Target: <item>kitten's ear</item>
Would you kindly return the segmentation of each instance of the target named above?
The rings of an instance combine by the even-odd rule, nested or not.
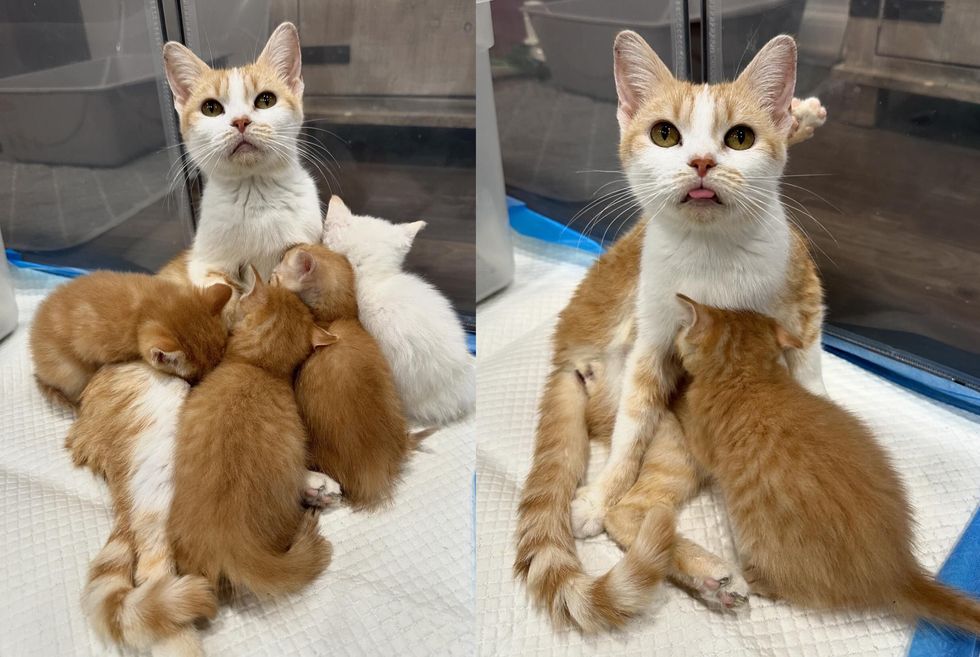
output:
[[[211,285],[204,290],[204,298],[209,311],[213,315],[220,315],[223,309],[231,297],[233,291],[230,285],[220,283]]]
[[[254,294],[261,294],[265,289],[265,284],[254,265],[249,264],[244,277],[246,286],[248,291],[241,298],[250,297]]]
[[[677,293],[676,297],[682,309],[682,315],[681,324],[688,329],[687,336],[690,338],[702,333],[710,327],[713,321],[713,318],[710,312],[706,307],[683,294]]]
[[[334,344],[339,341],[339,337],[314,324],[311,335],[311,342],[314,350],[318,348]]]
[[[428,224],[422,220],[400,225],[404,233],[407,240],[408,245],[410,247],[419,232]]]
[[[278,26],[269,38],[265,47],[257,60],[258,63],[271,67],[283,81],[289,85],[291,91],[299,97],[303,94],[304,87],[301,68],[301,52],[299,36],[296,26],[289,22],[284,22]]]
[[[163,55],[167,79],[174,98],[175,109],[180,113],[200,77],[210,69],[207,64],[195,55],[192,51],[182,44],[172,41],[165,44],[163,50]]]
[[[300,279],[304,279],[312,273],[317,268],[317,263],[312,254],[305,250],[301,249],[294,252],[293,265]]]
[[[617,35],[614,46],[614,75],[618,100],[617,117],[621,131],[624,131],[639,108],[655,89],[673,80],[673,76],[667,67],[640,35],[632,31],[623,31]]]
[[[792,125],[791,104],[795,88],[797,63],[797,47],[794,39],[786,35],[780,35],[770,40],[756,55],[735,82],[746,85],[761,98],[764,107],[769,113],[778,129],[788,132]]]
[[[340,197],[336,195],[332,195],[329,201],[326,216],[326,222],[331,223],[346,221],[352,217],[352,213],[348,207]]]
[[[803,348],[803,344],[801,340],[793,334],[788,331],[779,324],[775,324],[775,334],[778,343],[783,350],[794,349],[799,349]]]
[[[164,342],[159,345],[151,347],[149,354],[151,363],[155,368],[176,373],[185,372],[187,361],[186,354],[172,343]]]

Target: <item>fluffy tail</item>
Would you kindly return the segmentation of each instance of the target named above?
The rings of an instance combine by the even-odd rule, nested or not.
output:
[[[904,604],[907,613],[940,624],[958,628],[980,637],[980,600],[972,599],[961,592],[936,581],[931,576],[923,575],[912,582]]]
[[[116,530],[90,566],[89,580],[83,592],[82,605],[98,632],[105,637],[119,643],[138,648],[146,648],[160,641],[165,641],[193,631],[191,624],[198,618],[212,618],[217,610],[216,597],[205,578],[194,576],[177,576],[168,570],[157,573],[138,586],[134,586],[133,575],[136,559],[132,545],[122,533]],[[194,655],[193,651],[171,654]]]
[[[311,510],[304,514],[292,544],[286,552],[272,553],[244,546],[227,567],[227,578],[237,587],[241,586],[259,595],[281,595],[299,591],[314,580],[331,562],[332,546],[319,532],[317,510]]]

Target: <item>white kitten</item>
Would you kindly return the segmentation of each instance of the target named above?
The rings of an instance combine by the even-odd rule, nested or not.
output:
[[[201,204],[200,221],[189,258],[188,272],[193,283],[204,286],[210,272],[223,273],[237,279],[245,264],[253,264],[266,281],[288,246],[318,241],[322,230],[321,210],[315,183],[301,165],[297,138],[303,121],[301,59],[298,33],[293,25],[285,22],[275,30],[255,64],[227,70],[212,70],[181,43],[169,42],[164,48],[165,67],[180,121],[181,134],[190,157],[206,178]]]
[[[324,227],[323,242],[327,247],[346,256],[354,267],[361,323],[378,342],[390,365],[407,417],[417,424],[427,426],[449,422],[469,412],[475,403],[474,359],[467,350],[464,331],[448,299],[431,285],[416,275],[402,272],[402,264],[417,232],[425,226],[425,222],[394,224],[379,218],[353,215],[340,198],[334,195],[330,200]]]

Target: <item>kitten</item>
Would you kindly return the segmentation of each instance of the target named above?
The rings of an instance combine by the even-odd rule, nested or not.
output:
[[[221,273],[237,281],[240,271],[247,263],[255,266],[266,281],[286,249],[296,243],[318,242],[322,227],[322,214],[314,180],[300,164],[299,132],[303,121],[301,58],[298,32],[292,23],[282,23],[273,33],[255,64],[224,70],[213,70],[186,47],[173,41],[164,45],[163,54],[166,72],[180,121],[181,136],[190,157],[206,179],[201,200],[200,219],[192,247],[187,258],[187,272],[191,281],[199,287]]]
[[[347,257],[357,276],[357,301],[363,327],[375,337],[390,365],[405,413],[414,424],[426,426],[446,424],[470,412],[475,404],[475,383],[474,360],[468,351],[464,331],[449,301],[439,291],[419,277],[402,271],[402,265],[417,232],[425,226],[425,222],[394,224],[374,217],[353,215],[340,198],[334,195],[330,200],[324,226],[323,243],[329,248]]]
[[[727,311],[705,306],[679,294],[685,326],[677,338],[677,348],[691,381],[676,410],[690,453],[719,484],[729,514],[742,566],[754,592],[806,607],[890,610],[913,619],[918,618],[958,627],[980,636],[980,603],[935,581],[913,558],[912,514],[902,482],[870,430],[858,418],[827,399],[809,392],[785,370],[784,350],[801,348],[802,343],[773,319],[750,311]]]
[[[101,365],[141,358],[154,367],[193,383],[217,365],[223,354],[227,332],[219,317],[231,294],[231,287],[217,283],[202,291],[190,289],[143,274],[101,271],[83,276],[58,287],[40,304],[31,329],[31,345],[36,377],[43,390],[73,405],[77,403],[85,386]]]
[[[310,433],[310,464],[339,482],[345,496],[355,508],[372,508],[390,500],[404,465],[413,446],[389,366],[376,341],[364,328],[358,319],[354,271],[346,258],[320,245],[305,245],[291,249],[274,271],[273,282],[295,292],[312,309],[314,319],[339,338],[337,344],[314,353],[301,367],[295,381],[295,393],[300,412]]]
[[[801,235],[790,229],[778,192],[789,142],[803,140],[822,119],[818,102],[806,101],[791,109],[796,73],[796,45],[789,36],[772,39],[733,83],[697,85],[677,80],[638,34],[624,31],[615,39],[614,54],[622,164],[644,218],[595,263],[560,316],[554,340],[553,366],[541,400],[534,458],[519,507],[515,574],[526,580],[530,596],[560,624],[570,621],[586,631],[618,625],[646,604],[648,589],[666,575],[714,606],[736,607],[744,603],[749,588],[735,567],[679,535],[664,560],[663,515],[695,494],[704,483],[667,408],[682,374],[672,343],[681,317],[674,294],[688,289],[718,306],[753,309],[771,314],[801,337],[805,347],[788,355],[790,372],[810,390],[822,392],[820,339],[823,309],[820,279]],[[597,579],[584,574],[573,539],[596,535],[604,529],[623,547],[639,544],[633,560]],[[579,488],[586,471],[590,430],[611,429],[610,455],[596,480]],[[608,385],[590,398],[578,373],[596,363]],[[654,504],[666,505],[649,524],[642,522]]]
[[[171,655],[194,657],[204,655],[193,623],[196,619],[213,617],[216,612],[216,598],[206,579],[196,575],[177,575],[166,528],[173,488],[172,471],[177,412],[189,392],[189,383],[159,371],[142,362],[103,366],[82,393],[79,415],[69,431],[66,443],[76,465],[85,466],[106,479],[113,501],[115,525],[106,544],[92,563],[82,597],[83,608],[97,632],[106,639],[139,649],[158,647]]]
[[[240,299],[237,321],[230,336],[224,360],[190,394],[180,416],[177,443],[174,498],[168,528],[182,572],[203,574],[217,589],[226,581],[234,591],[247,590],[262,596],[295,592],[315,579],[331,560],[331,545],[319,534],[317,514],[301,508],[301,491],[306,487],[306,436],[291,387],[294,371],[315,348],[336,340],[314,324],[310,312],[296,295],[282,288],[266,286],[253,267],[254,287]]]

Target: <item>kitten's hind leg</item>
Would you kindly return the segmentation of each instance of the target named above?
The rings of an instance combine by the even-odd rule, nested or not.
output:
[[[330,477],[322,473],[308,470],[303,495],[303,501],[305,505],[320,508],[324,508],[339,505],[342,498],[341,485]]]
[[[699,492],[705,480],[705,475],[684,446],[682,430],[674,415],[669,412],[662,421],[645,455],[641,471],[636,483],[620,501],[609,510],[605,522],[607,533],[624,549],[629,549],[647,512],[656,504],[665,504],[675,511],[684,503]],[[673,566],[669,576],[672,581],[694,593],[711,606],[734,610],[745,605],[750,588],[739,573],[738,567],[678,534],[676,539]]]

